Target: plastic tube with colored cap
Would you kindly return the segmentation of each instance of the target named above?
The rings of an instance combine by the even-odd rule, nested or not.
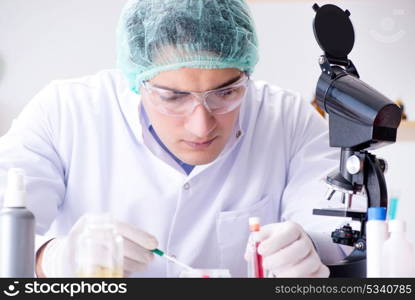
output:
[[[262,256],[258,254],[258,249],[259,243],[257,235],[260,230],[260,218],[256,217],[250,217],[249,220],[249,229],[251,233],[248,240],[247,252],[248,258],[248,277],[259,278],[265,278],[264,270],[262,264]]]

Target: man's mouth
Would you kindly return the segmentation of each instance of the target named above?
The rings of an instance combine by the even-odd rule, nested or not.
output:
[[[209,147],[217,137],[215,137],[209,140],[201,141],[191,141],[183,140],[183,142],[191,148],[194,149],[205,149]]]

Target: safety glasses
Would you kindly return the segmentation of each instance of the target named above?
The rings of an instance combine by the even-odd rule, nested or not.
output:
[[[242,73],[241,77],[235,82],[225,87],[213,90],[202,92],[179,91],[174,89],[162,88],[152,84],[147,81],[142,82],[144,92],[150,104],[154,106],[158,111],[168,116],[183,117],[191,114],[198,105],[203,105],[210,113],[219,115],[227,113],[239,107],[246,94],[249,78],[245,73]]]

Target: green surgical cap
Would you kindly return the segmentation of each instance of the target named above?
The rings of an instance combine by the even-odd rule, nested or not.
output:
[[[244,0],[129,0],[123,9],[117,31],[117,65],[126,77],[133,92],[139,93],[139,85],[142,81],[149,80],[161,72],[187,67],[211,69],[222,68],[236,68],[251,74],[258,60],[258,46],[254,23],[247,5]]]

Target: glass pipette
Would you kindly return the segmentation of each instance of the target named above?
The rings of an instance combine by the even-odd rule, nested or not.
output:
[[[194,269],[187,265],[170,256],[166,254],[162,251],[156,248],[150,251],[160,256],[161,257],[163,257],[176,264],[190,271],[193,271]]]

